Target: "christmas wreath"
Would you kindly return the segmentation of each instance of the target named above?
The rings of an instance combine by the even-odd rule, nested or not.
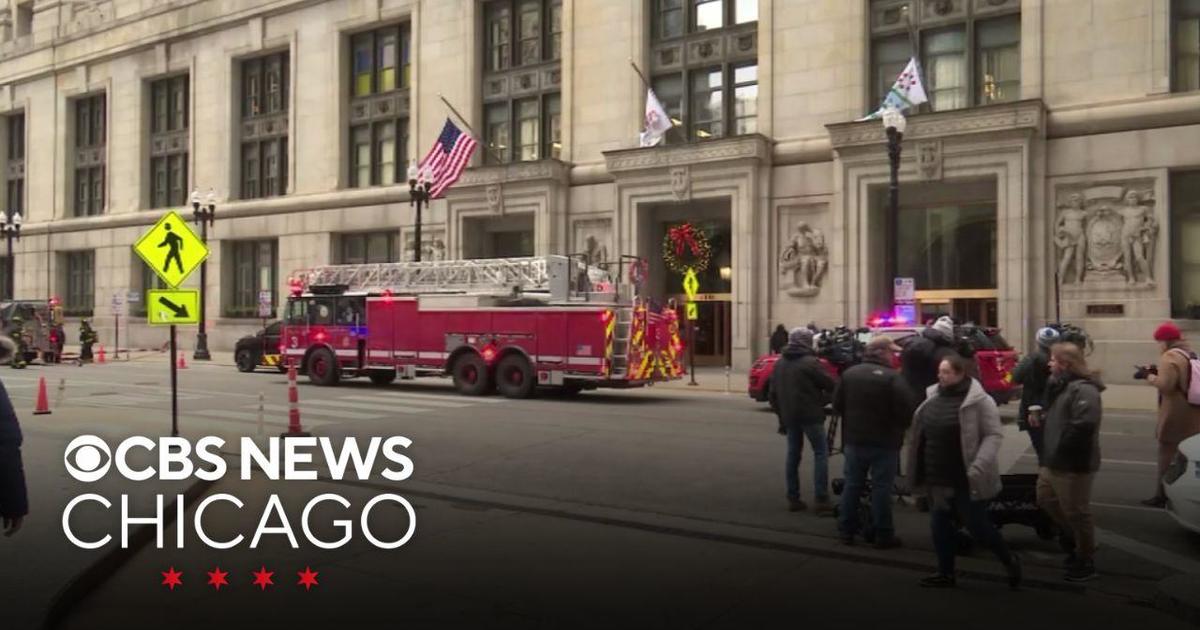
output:
[[[643,258],[638,258],[630,262],[628,270],[628,280],[639,287],[643,285],[648,274],[648,262]]]
[[[663,258],[668,268],[677,273],[685,273],[688,269],[692,269],[699,273],[707,269],[711,258],[711,247],[705,234],[691,223],[684,223],[668,229],[663,242]]]

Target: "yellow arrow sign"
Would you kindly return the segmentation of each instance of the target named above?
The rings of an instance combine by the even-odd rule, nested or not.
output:
[[[699,281],[695,269],[689,267],[685,273],[683,281],[683,288],[687,296],[691,299],[695,297],[699,288]]]
[[[198,289],[174,289],[172,290],[153,290],[147,291],[147,302],[146,307],[149,325],[169,325],[192,324],[198,323],[200,308],[200,294]]]
[[[133,245],[134,250],[155,272],[169,287],[177,287],[208,257],[208,247],[176,211],[170,211],[164,216]]]
[[[698,320],[698,304],[695,302],[687,302],[685,306],[686,319],[691,320]]]

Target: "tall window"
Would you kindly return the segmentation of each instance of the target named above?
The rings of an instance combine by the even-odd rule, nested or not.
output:
[[[258,317],[258,296],[261,291],[271,291],[271,304],[277,304],[276,294],[277,272],[276,254],[277,246],[275,239],[262,240],[230,241],[226,243],[229,265],[223,265],[226,271],[225,286],[224,313],[226,317]]]
[[[1200,171],[1172,173],[1170,194],[1171,274],[1171,302],[1173,317],[1200,319],[1200,248],[1195,247],[1195,243],[1200,242]]]
[[[1172,38],[1173,56],[1172,62],[1173,74],[1173,90],[1179,92],[1200,90],[1200,0],[1173,0],[1172,5],[1173,14],[1172,18],[1173,28]]]
[[[649,65],[653,74],[652,87],[675,126],[666,133],[666,142],[697,141],[756,132],[757,105],[757,0],[654,0],[652,15],[652,51]]]
[[[242,133],[241,156],[241,199],[252,199],[286,195],[288,183],[288,148],[289,72],[289,52],[283,51],[260,57],[246,60],[241,63],[242,81],[241,127]]]
[[[923,11],[916,11],[916,2],[898,3],[891,0],[871,0],[871,91],[867,108],[873,110],[879,105],[915,51],[919,51],[924,83],[929,99],[928,110],[944,111],[1020,99],[1020,0],[999,0],[977,3],[933,2],[922,5]],[[911,39],[908,28],[910,22],[914,28],[915,40]]]
[[[94,251],[70,251],[61,254],[65,292],[63,305],[65,316],[92,316],[94,306]]]
[[[351,124],[349,132],[349,185],[355,187],[395,184],[406,180],[409,97],[411,69],[410,27],[406,22],[351,36]]]
[[[4,211],[10,215],[19,211],[25,216],[24,198],[25,186],[25,117],[23,112],[7,115],[5,120],[7,137],[5,172],[5,199],[6,203]]]
[[[557,158],[561,155],[561,131],[560,62],[562,50],[562,0],[492,0],[485,5],[485,33],[483,86],[485,146],[484,161],[489,164]]]
[[[399,256],[397,232],[369,232],[367,233],[345,233],[338,236],[337,254],[338,264],[386,263],[399,261]]]
[[[145,264],[135,253],[131,259],[135,275],[131,286],[141,293],[142,298],[139,302],[129,301],[129,315],[134,316],[146,316],[147,291],[168,288],[149,265]]]
[[[74,184],[76,192],[73,210],[75,216],[97,215],[103,212],[105,184],[106,102],[104,94],[77,99],[74,103],[75,113],[74,123],[75,127]]]
[[[188,175],[189,77],[185,74],[155,81],[150,84],[151,102],[150,157],[150,205],[155,208],[184,205],[187,201]]]

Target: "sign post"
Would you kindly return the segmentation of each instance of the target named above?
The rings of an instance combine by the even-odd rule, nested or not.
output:
[[[114,319],[114,330],[115,336],[113,352],[114,359],[119,359],[120,317],[123,311],[123,301],[124,297],[122,293],[118,292],[113,294],[111,304],[112,312]]]
[[[170,326],[169,339],[170,353],[168,357],[171,379],[171,436],[178,436],[177,362],[177,325],[198,323],[199,315],[200,290],[191,289],[181,290],[179,286],[209,255],[207,245],[175,211],[169,211],[133,245],[133,249],[171,289],[147,291],[147,313],[149,324]]]

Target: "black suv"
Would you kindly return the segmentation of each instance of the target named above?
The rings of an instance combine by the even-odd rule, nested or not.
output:
[[[241,338],[235,345],[235,360],[238,370],[242,372],[252,372],[260,365],[268,366],[273,365],[281,372],[287,371],[280,357],[280,333],[282,322],[277,321],[268,325],[254,335]],[[265,357],[272,357],[274,362],[268,363]]]

